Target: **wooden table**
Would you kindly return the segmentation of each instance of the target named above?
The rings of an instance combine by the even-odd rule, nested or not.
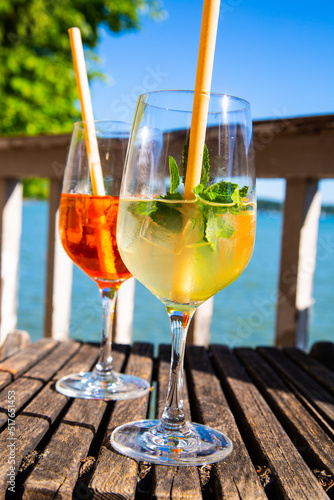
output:
[[[215,465],[198,467],[169,467],[138,463],[113,451],[109,440],[112,429],[119,424],[151,415],[162,411],[168,378],[170,346],[160,346],[158,359],[153,359],[153,347],[149,344],[138,343],[133,346],[115,346],[114,355],[115,368],[153,381],[151,394],[136,400],[111,403],[66,398],[54,390],[55,381],[65,374],[91,369],[98,355],[98,346],[71,341],[60,343],[47,339],[43,339],[0,362],[0,498],[44,499],[48,498],[75,499],[209,499],[213,498],[236,499],[273,499],[314,500],[334,498],[334,373],[330,368],[334,363],[333,344],[325,350],[327,367],[314,358],[292,348],[281,350],[274,348],[239,348],[232,351],[225,346],[213,345],[207,350],[197,346],[188,346],[186,354],[186,372],[185,411],[192,419],[222,430],[233,440],[234,452],[223,461]]]

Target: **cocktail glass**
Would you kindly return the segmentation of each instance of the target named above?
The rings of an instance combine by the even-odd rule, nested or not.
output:
[[[246,267],[253,251],[256,218],[255,177],[252,150],[252,124],[249,105],[244,99],[211,93],[200,182],[187,197],[184,191],[194,93],[189,91],[157,91],[140,96],[133,124],[121,189],[117,235],[120,254],[131,273],[151,291],[166,307],[171,324],[172,348],[170,375],[166,406],[160,420],[143,420],[122,425],[114,430],[111,437],[112,446],[121,453],[136,459],[158,464],[177,465],[197,465],[219,461],[232,452],[232,443],[223,433],[200,424],[184,421],[182,390],[183,378],[183,363],[187,331],[191,319],[197,307],[236,279]]]
[[[122,122],[104,121],[94,122],[104,183],[105,195],[99,196],[93,194],[85,138],[83,122],[78,122],[74,126],[64,177],[59,210],[59,228],[62,245],[74,263],[96,282],[102,298],[103,319],[102,334],[99,357],[92,372],[82,372],[65,376],[56,383],[56,389],[63,394],[78,398],[111,400],[136,398],[147,393],[150,387],[147,382],[137,377],[113,372],[112,350],[112,332],[116,295],[122,283],[131,277],[119,254],[116,239],[116,228],[119,200],[119,191],[130,130],[130,125]]]

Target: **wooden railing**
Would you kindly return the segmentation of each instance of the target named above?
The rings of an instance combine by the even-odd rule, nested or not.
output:
[[[308,314],[312,301],[312,287],[316,256],[317,236],[320,207],[320,197],[318,191],[319,179],[334,178],[334,115],[328,115],[254,122],[254,140],[257,178],[286,178],[286,188],[276,320],[276,345],[295,345],[302,348],[306,346]],[[57,230],[57,214],[63,173],[70,139],[69,135],[0,139],[0,264],[1,276],[0,299],[0,346],[8,334],[16,329],[17,315],[16,307],[17,299],[19,255],[22,209],[22,187],[20,179],[30,177],[44,177],[50,179],[47,267],[46,271],[44,336],[65,339],[69,333],[72,275],[72,263],[61,247]],[[123,343],[131,342],[131,336],[134,283],[133,278],[121,287],[116,312],[114,341]],[[189,341],[198,344],[207,344],[209,340],[210,319],[212,312],[212,301],[207,301],[196,313],[189,336]]]

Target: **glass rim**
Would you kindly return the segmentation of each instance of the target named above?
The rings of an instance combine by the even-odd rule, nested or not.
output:
[[[175,89],[169,90],[158,90],[154,91],[146,92],[138,96],[138,103],[143,102],[147,106],[153,107],[159,109],[164,109],[170,111],[192,113],[192,109],[180,109],[171,107],[161,106],[156,104],[152,104],[148,102],[148,98],[152,95],[163,94],[182,94],[194,95],[195,93],[200,94],[200,91],[191,90]],[[243,106],[237,109],[225,110],[223,109],[215,111],[209,111],[209,114],[225,114],[230,113],[243,112],[250,109],[250,102],[243,98],[238,97],[230,94],[213,92],[209,92],[210,99],[211,101],[211,97],[218,98],[227,98],[232,101],[242,103]]]

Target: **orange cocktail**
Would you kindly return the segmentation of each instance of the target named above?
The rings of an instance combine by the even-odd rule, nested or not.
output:
[[[72,194],[62,193],[60,203],[60,216],[59,223],[61,240],[64,248],[72,260],[89,276],[96,281],[99,286],[111,286],[118,289],[122,282],[131,277],[120,256],[116,240],[116,227],[119,201],[119,197],[109,196],[97,196],[81,194]]]

